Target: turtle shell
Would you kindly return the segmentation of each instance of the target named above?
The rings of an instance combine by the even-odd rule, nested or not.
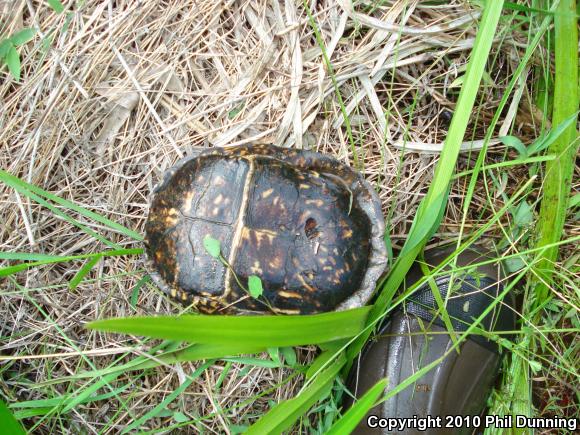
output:
[[[237,313],[268,312],[292,314],[314,313],[357,307],[366,303],[387,263],[384,239],[384,223],[379,200],[375,192],[362,176],[330,156],[314,152],[281,148],[269,145],[248,145],[209,149],[180,161],[166,173],[163,180],[154,190],[146,226],[146,250],[154,281],[170,296],[205,313]],[[211,256],[203,246],[206,235],[220,241],[220,251],[225,263]],[[248,280],[253,274],[261,279],[264,292],[257,299],[248,294]]]

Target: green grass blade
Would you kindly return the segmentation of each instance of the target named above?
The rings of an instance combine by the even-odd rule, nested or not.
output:
[[[22,435],[27,434],[23,428],[3,401],[0,398],[0,428],[2,428],[2,433],[14,435]]]
[[[62,256],[37,253],[17,252],[0,252],[0,260],[8,260],[31,261],[56,260],[62,259]]]
[[[86,327],[104,331],[128,333],[160,338],[198,343],[234,345],[244,345],[260,347],[291,346],[321,343],[354,336],[363,329],[370,306],[357,309],[312,315],[286,316],[225,316],[195,315],[147,317],[141,317],[101,320],[89,323]]]
[[[140,255],[144,252],[142,248],[130,248],[128,249],[117,249],[88,254],[84,254],[69,256],[51,256],[47,259],[18,264],[13,266],[8,266],[0,269],[0,277],[5,277],[30,268],[44,265],[71,261],[81,259],[88,259],[106,257],[129,255]]]
[[[62,211],[43,198],[28,190],[23,188],[17,187],[16,190],[25,196],[49,209],[51,211],[57,216],[61,217],[65,221],[75,226],[84,232],[112,248],[120,248],[121,246],[109,240],[91,229]]]
[[[261,434],[278,434],[291,427],[298,418],[302,415],[323,396],[330,391],[335,378],[338,374],[345,361],[344,353],[340,353],[337,359],[324,370],[319,373],[316,378],[295,397],[279,403],[263,416],[245,432],[246,435]]]
[[[327,435],[338,435],[350,433],[352,432],[367,413],[375,404],[380,395],[383,393],[389,381],[385,378],[378,382],[371,388],[338,420],[334,424],[327,433]]]
[[[570,125],[549,145],[548,152],[557,156],[555,160],[547,162],[543,196],[541,204],[538,225],[538,246],[544,246],[549,245],[560,240],[563,230],[575,161],[578,150],[578,138],[575,123]],[[579,104],[578,95],[578,33],[575,0],[561,0],[554,17],[555,33],[555,69],[553,125],[561,125],[571,118],[575,119]],[[549,283],[554,264],[558,256],[558,247],[545,249],[543,257],[538,266],[538,271],[543,281]],[[539,302],[543,301],[548,295],[548,287],[543,283],[539,282],[536,287],[536,295]]]
[[[74,211],[86,217],[94,220],[126,236],[139,241],[143,240],[142,235],[120,224],[76,204],[72,202],[59,197],[51,193],[29,183],[3,170],[0,170],[0,181],[17,190],[25,195],[29,191],[46,198],[66,208]]]
[[[76,288],[84,278],[100,260],[101,260],[102,256],[98,255],[88,259],[85,263],[77,272],[74,276],[69,283],[69,289],[72,290],[76,289]]]
[[[485,2],[480,28],[477,33],[473,48],[467,68],[464,81],[439,161],[436,167],[434,177],[426,196],[421,204],[423,211],[431,210],[434,203],[440,202],[441,207],[445,207],[445,201],[441,201],[447,194],[461,145],[469,120],[491,47],[503,5],[503,0]],[[369,323],[376,321],[384,312],[389,305],[393,296],[400,285],[426,240],[422,242],[397,259],[386,281],[381,287],[380,293],[368,319]],[[350,362],[361,351],[372,330],[368,328],[351,346],[348,350],[347,355]],[[414,221],[419,222],[429,218],[425,213],[417,212]],[[410,231],[409,239],[413,240],[415,236]]]
[[[571,188],[571,184],[578,147],[578,138],[575,123],[567,126],[548,147],[548,153],[555,155],[555,159],[547,162],[543,187],[543,194],[538,221],[536,228],[537,240],[536,246],[541,249],[535,275],[531,276],[534,293],[530,302],[524,301],[524,316],[529,315],[532,322],[538,321],[543,312],[543,308],[551,298],[550,289],[553,284],[554,267],[559,253],[558,243],[562,236]],[[555,43],[555,63],[554,96],[552,125],[563,125],[571,118],[575,120],[579,105],[578,84],[578,32],[575,0],[562,0],[558,3],[554,19]],[[509,371],[513,388],[511,400],[511,411],[513,415],[531,415],[533,410],[529,361],[519,355],[513,354]],[[533,351],[538,341],[523,334],[518,344],[527,351]]]

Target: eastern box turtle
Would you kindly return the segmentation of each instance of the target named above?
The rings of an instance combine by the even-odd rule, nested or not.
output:
[[[316,152],[281,148],[269,145],[248,145],[208,149],[195,156],[184,158],[165,173],[163,181],[154,189],[150,211],[146,224],[146,250],[155,283],[168,295],[205,313],[265,313],[306,314],[358,307],[366,303],[387,263],[384,236],[384,223],[378,196],[362,176],[333,158]],[[224,262],[211,256],[204,247],[204,239],[208,236],[220,241]],[[247,290],[248,277],[258,275],[263,286],[263,294],[257,298],[250,297]]]

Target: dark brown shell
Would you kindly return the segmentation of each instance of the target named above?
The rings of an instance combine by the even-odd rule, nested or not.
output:
[[[270,312],[295,314],[314,313],[354,307],[366,303],[386,265],[386,252],[383,239],[384,225],[377,195],[359,174],[332,158],[318,153],[261,145],[207,149],[197,156],[184,159],[166,173],[163,182],[155,189],[146,226],[147,254],[156,272],[151,274],[160,287],[171,296],[204,312]],[[222,254],[231,268],[209,255],[202,244],[206,234],[220,241]],[[257,299],[251,297],[239,283],[246,287],[251,274],[260,277],[264,290],[263,295]]]

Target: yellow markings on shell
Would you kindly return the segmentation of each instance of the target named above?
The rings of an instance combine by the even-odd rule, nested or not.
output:
[[[348,228],[350,229],[343,230],[342,235],[344,238],[348,238],[347,239],[352,237],[353,233],[352,229]]]
[[[212,184],[215,186],[224,186],[225,184],[225,180],[221,175],[217,175],[212,181]]]
[[[273,205],[277,206],[276,205],[278,204],[280,198],[277,195],[273,200]]]
[[[279,290],[278,295],[285,298],[301,298],[301,296],[299,293],[287,291],[280,291]]]
[[[262,274],[263,272],[263,271],[259,262],[260,261],[254,261],[253,265],[250,268],[251,272],[255,274]]]
[[[186,301],[188,297],[188,294],[185,292],[181,292],[181,297],[183,301]]]
[[[305,190],[310,189],[310,185],[304,183],[300,183],[299,186],[299,188]]]
[[[194,190],[190,190],[185,193],[182,210],[183,210],[183,213],[187,214],[191,212],[191,210],[193,202]]]
[[[177,217],[175,217],[167,216],[164,221],[167,226],[174,226],[176,225],[178,221]]]
[[[273,308],[273,311],[277,313],[284,314],[300,314],[300,310],[296,309],[287,309]]]
[[[308,205],[314,205],[317,207],[321,207],[324,205],[324,201],[320,199],[315,200],[311,199],[308,199],[304,202]]]
[[[282,261],[280,257],[275,257],[271,259],[268,264],[271,269],[277,269],[282,267]]]
[[[219,207],[214,207],[212,211],[212,216],[214,216],[214,217],[219,215],[220,209]]]
[[[333,268],[330,266],[325,266],[321,269],[324,271],[331,271]]]
[[[164,222],[167,226],[174,226],[178,221],[178,217],[179,213],[178,210],[172,207],[173,208],[167,208],[163,210],[163,214],[165,215],[164,220],[163,218]]]
[[[271,188],[262,193],[261,197],[264,199],[268,198],[273,192],[274,190],[275,189]]]
[[[224,197],[222,193],[221,193],[213,200],[213,204],[215,205],[219,205],[224,201]]]
[[[307,283],[304,279],[301,274],[296,274],[296,275],[301,283],[307,290],[311,292],[315,292],[316,290],[316,289]]]
[[[174,288],[173,287],[170,291],[170,293],[171,297],[176,298],[177,298],[177,290]]]
[[[250,230],[254,232],[256,239],[256,243],[259,248],[262,242],[262,241],[266,240],[271,244],[272,244],[277,234],[277,233],[271,230],[265,229],[252,229]],[[244,234],[242,234],[242,237],[244,237]],[[243,229],[246,230],[246,228]]]

